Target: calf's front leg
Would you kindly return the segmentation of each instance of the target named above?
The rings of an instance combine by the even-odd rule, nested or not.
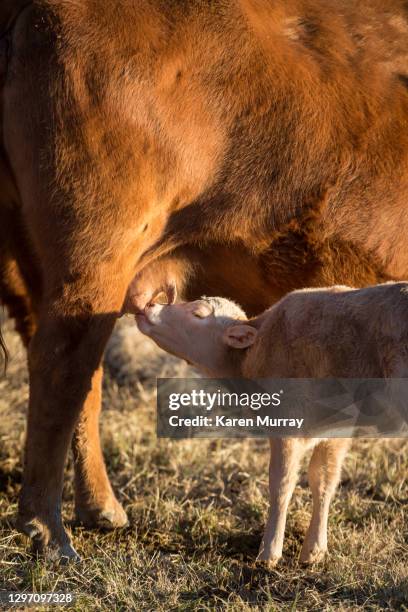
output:
[[[324,556],[327,550],[327,529],[330,504],[340,479],[341,467],[346,453],[350,444],[350,439],[338,439],[323,440],[314,450],[309,466],[308,477],[312,493],[313,507],[311,521],[303,545],[300,556],[300,562],[308,564],[320,561]]]

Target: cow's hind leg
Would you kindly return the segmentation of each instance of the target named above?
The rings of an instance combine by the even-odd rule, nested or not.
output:
[[[96,526],[106,528],[123,527],[127,522],[126,514],[114,495],[106,471],[100,444],[99,429],[99,418],[101,406],[101,394],[102,368],[100,367],[95,373],[92,380],[92,385],[81,411],[78,423],[74,433],[72,446],[74,457],[75,479],[75,507],[78,520],[87,527]]]
[[[61,499],[65,459],[75,428],[79,425],[79,432],[76,436],[77,464],[83,462],[78,480],[84,483],[95,467],[102,464],[98,441],[88,449],[80,448],[86,437],[81,436],[86,418],[92,418],[94,404],[99,396],[99,369],[105,345],[121,307],[130,277],[123,274],[126,267],[118,256],[118,263],[100,266],[94,265],[82,270],[73,282],[72,277],[48,290],[42,306],[37,330],[29,346],[30,398],[24,478],[19,507],[18,528],[34,539],[35,546],[40,550],[47,546],[56,551],[58,556],[74,557],[76,554],[64,529],[61,516]],[[80,492],[89,509],[111,512],[110,501],[112,497],[110,486],[103,472],[103,483],[93,475],[90,482]],[[102,484],[108,499],[99,491],[89,495],[91,488]],[[94,423],[85,425],[85,431],[97,430]],[[84,404],[88,413],[81,413]]]
[[[123,526],[127,521],[126,515],[113,493],[106,471],[103,457],[100,446],[99,429],[99,418],[101,403],[101,389],[102,367],[95,374],[92,386],[83,405],[73,439],[73,446],[75,477],[75,503],[77,517],[81,523],[88,527],[101,526],[108,528]],[[14,215],[5,218],[5,227],[8,231],[0,246],[0,302],[6,306],[10,317],[15,320],[16,329],[27,349],[35,330],[41,293],[41,285],[39,275],[34,263],[35,258],[30,251]]]

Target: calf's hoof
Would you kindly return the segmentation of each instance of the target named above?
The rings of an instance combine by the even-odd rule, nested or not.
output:
[[[316,544],[311,547],[303,545],[299,559],[300,563],[304,565],[310,565],[314,564],[319,563],[323,560],[326,554],[327,550],[322,548]]]
[[[260,567],[264,567],[268,569],[272,569],[276,567],[283,557],[271,554],[267,554],[264,550],[261,550],[258,555],[256,559],[256,565]]]
[[[51,561],[58,562],[62,564],[80,561],[80,557],[72,545],[71,541],[62,524],[62,522],[57,520],[49,522],[37,517],[28,518],[21,514],[17,516],[15,524],[16,529],[31,539],[33,553]]]
[[[119,502],[115,498],[111,502],[103,507],[94,507],[76,506],[76,516],[79,523],[88,529],[96,528],[108,530],[125,527],[128,523],[128,519],[126,514]]]

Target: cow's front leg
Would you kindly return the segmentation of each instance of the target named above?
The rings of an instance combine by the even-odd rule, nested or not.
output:
[[[270,505],[268,518],[258,556],[256,561],[266,561],[271,566],[276,565],[282,555],[287,512],[291,497],[296,484],[300,460],[304,451],[304,441],[296,439],[270,439],[271,452],[270,456],[269,479]]]
[[[124,526],[127,522],[126,514],[113,493],[107,474],[100,444],[99,427],[99,418],[101,406],[102,367],[95,372],[92,381],[92,385],[80,413],[79,420],[74,433],[72,446],[74,457],[75,481],[75,507],[77,519],[86,527],[95,527],[114,528]]]
[[[100,366],[104,348],[122,304],[127,285],[126,281],[111,283],[120,274],[116,268],[105,280],[98,270],[95,278],[83,276],[77,286],[70,283],[58,290],[57,299],[43,304],[37,331],[32,340],[29,350],[30,394],[24,477],[19,506],[18,528],[31,537],[38,551],[48,547],[59,557],[75,557],[76,553],[63,526],[61,515],[61,502],[64,466],[68,450],[76,425],[83,426],[84,412],[81,419],[81,410],[84,405],[89,408],[89,399],[93,397],[92,384],[99,384],[97,371]],[[100,455],[96,460],[92,453],[99,453],[99,441],[93,448],[80,450],[80,454],[88,463],[82,473],[84,477],[90,473],[89,466],[101,465],[102,459]],[[93,480],[87,484],[88,494],[91,486],[102,484],[93,476]],[[96,490],[88,502],[101,501]],[[87,432],[95,430],[95,425],[87,424]],[[107,485],[103,477],[102,487]]]

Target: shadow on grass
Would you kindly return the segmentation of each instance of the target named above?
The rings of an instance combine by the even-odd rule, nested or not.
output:
[[[308,567],[301,566],[297,561],[304,534],[299,530],[292,530],[288,533],[282,562],[275,568],[269,568],[255,563],[258,550],[262,535],[262,529],[244,533],[240,532],[212,531],[211,540],[203,533],[192,535],[193,524],[187,521],[179,522],[177,532],[173,532],[171,540],[163,540],[158,525],[156,530],[140,532],[133,526],[121,533],[127,537],[135,537],[149,550],[166,554],[176,553],[183,556],[185,563],[201,567],[200,573],[204,574],[205,587],[180,593],[181,600],[188,602],[202,602],[211,607],[237,596],[250,605],[266,603],[291,607],[295,601],[309,600],[312,592],[329,605],[350,608],[356,606],[370,606],[383,609],[404,609],[408,601],[408,582],[406,578],[399,580],[390,575],[384,582],[385,586],[380,587],[374,585],[369,576],[363,576],[352,585],[346,584],[344,579],[332,573],[330,557],[321,564]],[[207,573],[205,568],[208,563],[223,570]]]
[[[15,468],[12,470],[6,470],[0,467],[0,494],[9,494],[10,489],[13,490],[17,485],[21,485],[22,481],[22,473],[21,469]]]
[[[371,583],[367,580],[358,586],[353,588],[340,586],[335,592],[335,596],[338,601],[345,602],[349,601],[361,606],[368,607],[375,604],[383,609],[400,610],[406,610],[408,602],[408,579],[405,578],[397,582],[393,576],[389,576],[389,586],[385,586],[374,591]]]
[[[340,586],[327,572],[325,567],[303,568],[295,562],[283,563],[275,569],[269,569],[252,564],[236,563],[229,566],[228,587],[222,588],[212,580],[207,586],[196,591],[186,591],[180,594],[180,598],[186,601],[205,601],[209,606],[214,605],[220,600],[229,601],[232,595],[237,596],[250,605],[265,603],[273,603],[278,606],[287,605],[289,609],[296,609],[296,602],[306,599],[313,591],[320,596],[320,601],[326,601],[332,610],[334,606],[345,609],[357,606],[366,609],[376,608],[398,610],[405,610],[408,599],[408,583],[406,579],[392,584],[393,580],[390,576],[390,585],[373,591],[373,587],[368,580],[352,588]]]

